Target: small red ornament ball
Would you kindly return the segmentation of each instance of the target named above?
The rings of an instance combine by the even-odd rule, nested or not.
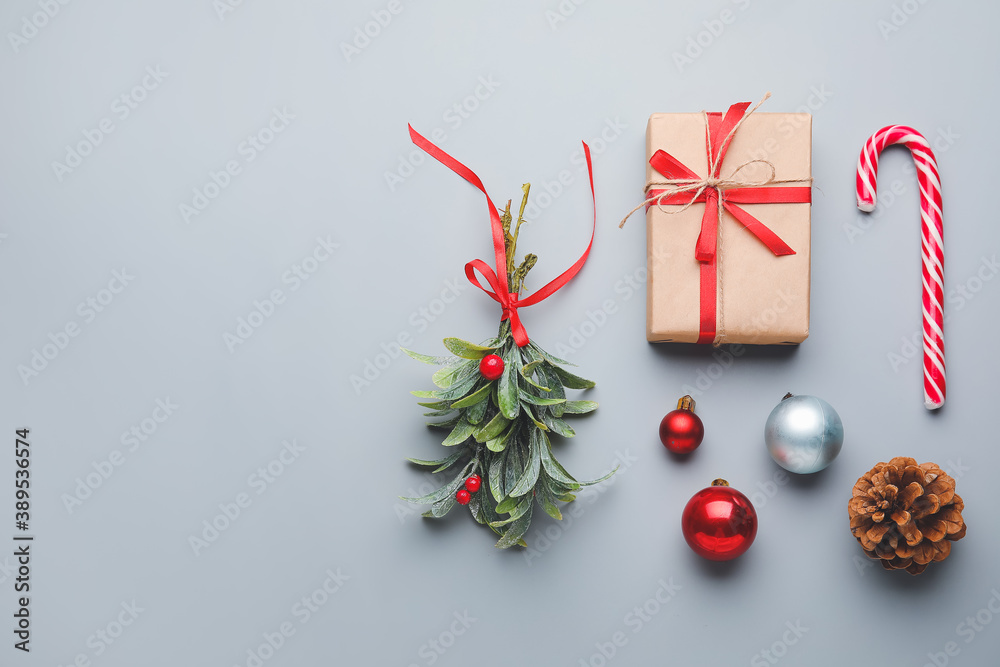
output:
[[[459,489],[456,493],[456,500],[459,504],[463,505],[467,505],[471,499],[471,495],[468,490],[464,489]]]
[[[476,475],[472,475],[467,479],[465,483],[465,487],[470,493],[474,493],[478,492],[481,487],[481,480],[480,476]]]
[[[670,451],[677,454],[687,454],[695,450],[701,443],[704,437],[704,426],[702,421],[693,411],[694,401],[688,395],[680,400],[677,409],[668,413],[662,420],[659,426],[659,437],[664,446]]]
[[[481,361],[479,367],[482,375],[488,380],[493,381],[499,379],[502,375],[504,371],[504,362],[500,356],[493,354],[485,356]]]
[[[713,485],[698,492],[689,501],[683,511],[681,523],[684,537],[693,551],[706,559],[717,561],[731,560],[743,554],[752,544],[756,536],[758,524],[756,511],[747,497],[742,493],[732,488],[723,480],[715,480]]]

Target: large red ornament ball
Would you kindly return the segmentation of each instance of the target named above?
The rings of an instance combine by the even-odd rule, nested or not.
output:
[[[714,480],[713,485],[698,492],[689,500],[682,513],[682,530],[687,543],[695,553],[709,560],[722,561],[734,559],[747,551],[755,539],[758,525],[756,511],[747,497],[742,493],[732,488],[723,480]]]
[[[488,380],[493,381],[498,379],[503,375],[504,369],[504,362],[499,355],[491,354],[484,357],[480,363],[480,373]]]
[[[667,414],[662,420],[659,427],[659,437],[664,446],[670,451],[677,454],[687,454],[695,450],[701,443],[704,437],[704,425],[700,418],[693,412],[694,402],[690,396],[686,396],[679,401],[677,409]]]

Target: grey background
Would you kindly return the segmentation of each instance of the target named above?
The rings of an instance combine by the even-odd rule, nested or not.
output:
[[[32,653],[12,650],[13,558],[0,556],[1,664],[69,665],[80,656],[96,665],[239,665],[285,622],[295,629],[265,665],[603,664],[599,645],[626,637],[607,664],[772,664],[759,652],[774,649],[784,665],[924,664],[955,641],[949,665],[995,665],[1000,622],[964,626],[1000,591],[994,495],[998,282],[989,263],[1000,245],[990,185],[997,175],[995,3],[562,2],[541,2],[409,2],[349,61],[340,48],[389,4],[245,1],[221,15],[209,0],[162,3],[70,2],[16,50],[9,37],[42,9],[33,0],[10,0],[1,9],[0,255],[2,452],[0,470],[4,544],[13,536],[13,430],[32,428]],[[538,518],[527,537],[537,552],[494,551],[492,535],[459,511],[432,526],[395,497],[419,490],[427,478],[401,459],[442,452],[408,390],[430,387],[430,368],[404,358],[378,358],[402,334],[420,351],[437,354],[446,335],[481,341],[495,331],[498,306],[459,279],[466,260],[490,257],[488,224],[479,193],[439,165],[424,162],[392,190],[384,177],[411,154],[406,122],[426,133],[444,129],[443,147],[477,171],[498,203],[532,181],[536,197],[566,169],[574,179],[522,233],[522,250],[540,254],[529,287],[549,280],[579,256],[589,230],[590,194],[573,158],[581,139],[593,142],[599,221],[592,259],[569,287],[523,314],[530,335],[549,350],[569,349],[601,407],[557,453],[571,472],[588,479],[625,460],[620,476],[586,497],[562,524]],[[752,349],[723,371],[713,349],[651,346],[644,341],[644,290],[625,287],[645,266],[643,219],[615,228],[642,193],[645,118],[655,111],[718,110],[774,92],[764,110],[814,113],[812,334],[800,349]],[[956,474],[970,529],[948,560],[916,578],[870,566],[848,531],[846,505],[854,480],[876,462],[899,454],[937,462]],[[922,408],[920,359],[902,341],[920,331],[918,193],[906,151],[891,151],[882,162],[879,218],[864,218],[854,207],[854,166],[865,137],[890,122],[912,124],[936,142],[946,196],[948,404],[936,415]],[[779,485],[760,435],[770,409],[786,391],[821,395],[840,411],[848,435],[843,453],[825,473]],[[757,542],[745,556],[725,566],[698,560],[681,539],[678,516],[688,497],[720,475],[753,497],[761,519]],[[666,456],[655,427],[688,385],[696,388],[707,440],[686,464]],[[287,300],[232,353],[223,336],[276,288]],[[115,130],[61,182],[51,166],[106,117]],[[242,172],[189,224],[178,210],[232,159]],[[252,503],[197,556],[189,541],[243,492]],[[239,145],[267,125],[275,107],[295,116],[255,160],[247,163]],[[281,277],[315,249],[320,236],[340,247],[295,291]],[[81,330],[26,384],[17,370],[71,322]],[[120,439],[167,398],[179,407],[133,452]],[[123,266],[135,279],[88,323],[77,305],[100,292]],[[124,120],[111,104],[141,82],[148,66],[167,75]],[[117,450],[122,464],[71,512],[64,499]],[[278,457],[286,439],[305,449],[258,495],[251,476]],[[321,589],[330,571],[349,577],[304,624],[294,605]],[[639,628],[628,614],[654,597],[663,580],[681,588]],[[132,601],[143,610],[110,646],[95,638]],[[481,77],[499,84],[458,124],[447,111],[475,93]],[[385,366],[369,386],[351,386],[368,361]],[[702,34],[703,52],[681,67],[673,59]],[[600,327],[583,326],[609,299],[614,307]],[[452,304],[436,303],[450,280],[462,286]],[[626,128],[610,141],[593,140],[615,121]],[[422,324],[421,307],[439,313]]]

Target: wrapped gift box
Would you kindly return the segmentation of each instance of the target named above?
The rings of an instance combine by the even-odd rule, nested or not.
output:
[[[685,166],[691,182],[709,178],[709,125],[722,126],[723,133],[715,138],[715,149],[724,144],[729,114],[661,113],[651,115],[647,129],[647,159],[664,150],[667,162],[681,164],[666,176],[647,161],[647,197],[669,190],[675,194],[647,207],[647,265],[648,273],[647,340],[654,342],[680,342],[766,344],[796,344],[803,341],[809,333],[810,264],[811,115],[799,113],[752,113],[738,125],[726,149],[715,180],[722,183],[704,183],[701,201],[690,203],[699,190],[693,183],[677,186]],[[712,197],[721,197],[726,205],[717,226],[714,261],[700,261],[695,251],[707,219]],[[754,219],[777,236],[794,254],[778,254],[743,224]],[[739,203],[740,200],[776,199],[781,203]],[[710,238],[700,249],[713,245]],[[710,290],[714,272],[715,290]]]

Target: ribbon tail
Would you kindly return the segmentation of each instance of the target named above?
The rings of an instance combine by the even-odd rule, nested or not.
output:
[[[743,209],[728,202],[724,202],[725,209],[735,218],[751,233],[756,237],[776,256],[796,255],[794,250],[769,228]]]
[[[671,155],[659,148],[649,160],[649,163],[653,169],[668,179],[684,179],[699,180],[699,176]]]
[[[706,204],[703,216],[701,229],[696,246],[696,259],[702,263],[714,261],[716,255],[719,217],[719,198],[716,190],[709,187],[706,191]]]
[[[713,140],[713,145],[717,151],[716,167],[721,167],[733,136],[730,136],[731,132],[740,122],[744,117],[751,103],[749,102],[742,102],[731,105],[725,116],[715,127],[716,134]],[[719,177],[718,169],[714,176]]]
[[[580,258],[560,275],[532,294],[519,300],[519,306],[528,306],[538,303],[563,287],[580,271],[586,262],[592,249],[596,230],[596,196],[594,186],[592,159],[589,145],[583,143],[587,166],[594,214],[590,239],[586,248]]]
[[[717,332],[717,267],[716,260],[714,256],[710,261],[701,263],[700,268],[700,319],[698,344],[710,344],[714,342]]]
[[[506,249],[502,223],[496,207],[489,196],[480,178],[469,168],[454,158],[417,132],[412,126],[408,125],[409,132],[412,142],[431,156],[463,178],[484,194],[488,205],[497,272],[497,278],[501,288],[497,290],[507,294],[508,289]]]
[[[510,311],[509,321],[510,319],[512,337],[518,347],[525,347],[530,341],[519,315],[516,309]]]

